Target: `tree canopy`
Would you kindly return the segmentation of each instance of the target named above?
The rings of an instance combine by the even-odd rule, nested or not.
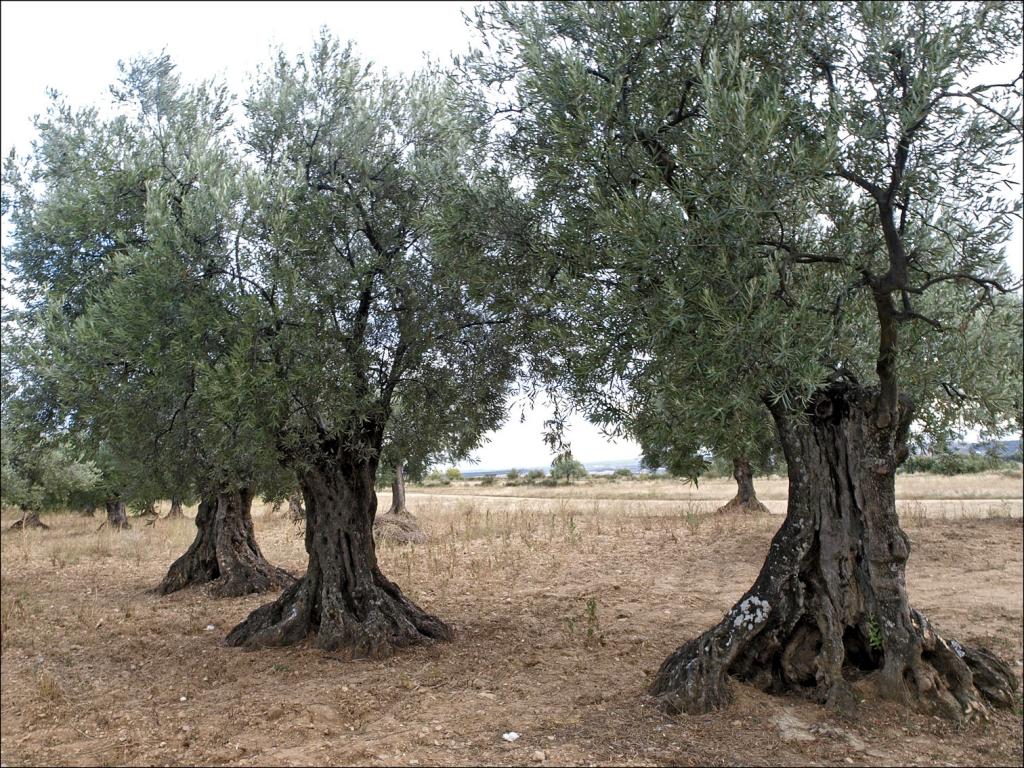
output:
[[[705,711],[729,701],[729,673],[771,690],[797,688],[841,708],[856,706],[843,665],[860,658],[880,692],[961,719],[1012,700],[1016,681],[1009,667],[985,652],[947,640],[909,605],[904,576],[910,541],[899,527],[893,475],[907,454],[912,422],[943,437],[959,418],[995,431],[1021,426],[1021,283],[1010,274],[1001,248],[1021,210],[1020,196],[1006,196],[1008,158],[1021,139],[1021,77],[977,82],[980,68],[1002,61],[1021,39],[1021,7],[1010,3],[493,3],[475,14],[483,45],[464,62],[468,76],[497,91],[507,161],[527,179],[548,258],[558,276],[542,374],[565,388],[570,404],[609,428],[629,433],[677,471],[702,469],[692,458],[704,449],[737,457],[763,452],[772,428],[787,458],[789,509],[756,582],[720,622],[667,657],[650,688],[668,710]],[[980,348],[992,357],[963,366]]]
[[[965,420],[995,429],[1010,427],[1020,413],[1019,295],[1001,250],[1021,201],[1006,196],[1002,165],[1019,140],[1019,82],[969,87],[962,83],[977,66],[1003,57],[1019,23],[1010,5],[939,7],[916,5],[657,3],[611,5],[548,3],[532,5],[495,4],[477,13],[477,25],[488,45],[465,65],[473,77],[502,88],[507,158],[526,174],[549,237],[549,254],[562,265],[560,322],[551,332],[555,374],[576,405],[604,425],[631,432],[655,458],[682,470],[703,445],[723,454],[761,453],[774,439],[764,400],[799,403],[840,372],[866,383],[876,378],[877,321],[872,289],[888,270],[886,231],[892,221],[907,262],[886,292],[896,297],[888,318],[902,328],[898,354],[890,358],[917,404],[920,426],[945,436]],[[993,365],[962,365],[981,343]],[[895,45],[909,46],[901,65],[881,61]],[[893,188],[882,209],[873,192]],[[971,29],[987,31],[968,45]]]

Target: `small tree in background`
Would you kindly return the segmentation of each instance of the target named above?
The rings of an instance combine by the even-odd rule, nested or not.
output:
[[[95,465],[74,456],[67,447],[37,442],[30,445],[26,443],[23,436],[18,436],[9,424],[4,424],[0,462],[0,483],[3,487],[2,504],[21,510],[21,517],[10,526],[11,530],[35,528],[44,529],[49,527],[39,519],[42,512],[68,510],[75,498],[90,492],[98,482],[99,472]]]
[[[36,341],[26,312],[5,311],[2,319],[4,343],[0,349],[0,481],[0,502],[21,511],[21,518],[12,525],[11,529],[48,528],[40,519],[40,513],[67,509],[72,505],[87,503],[94,498],[102,480],[100,469],[94,463],[83,458],[84,453],[66,433],[58,429],[54,419],[47,414],[47,388],[29,361],[37,359]]]
[[[569,481],[588,477],[588,472],[582,463],[574,459],[570,453],[564,453],[553,459],[550,475],[552,479]]]

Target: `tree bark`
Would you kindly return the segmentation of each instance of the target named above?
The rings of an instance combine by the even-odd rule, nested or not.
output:
[[[180,497],[172,496],[170,508],[168,513],[165,519],[180,519],[184,517],[183,510],[183,506]]]
[[[202,498],[196,518],[197,534],[189,549],[173,563],[158,589],[159,593],[165,595],[184,588],[212,582],[211,593],[217,597],[230,597],[271,590],[291,585],[296,580],[285,571],[271,565],[264,557],[255,539],[251,513],[252,494],[247,488],[235,491],[225,491]]]
[[[386,514],[399,514],[408,513],[406,502],[406,495],[404,479],[404,462],[399,462],[396,467],[392,484],[392,502]]]
[[[111,529],[124,530],[129,529],[130,525],[128,521],[124,502],[120,500],[108,500],[105,504],[107,518],[106,523]]]
[[[961,721],[986,712],[986,702],[1004,707],[1013,703],[1018,680],[1009,668],[987,651],[944,639],[908,601],[905,586],[905,565],[911,545],[900,527],[895,507],[895,469],[905,459],[912,408],[906,398],[898,401],[897,418],[880,425],[875,416],[879,392],[839,383],[817,393],[805,418],[772,409],[789,467],[789,500],[786,520],[774,538],[768,556],[755,583],[719,624],[681,647],[662,664],[650,691],[671,712],[703,713],[729,702],[727,676],[731,675],[771,692],[798,691],[845,710],[870,692]]]
[[[23,509],[21,518],[13,523],[8,530],[14,530],[37,529],[47,530],[51,527],[41,521],[38,511]]]
[[[385,514],[377,516],[374,522],[374,533],[378,538],[400,543],[424,543],[429,539],[416,519],[407,509],[404,476],[404,462],[399,462],[395,469],[395,473],[392,485],[392,498],[391,505]]]
[[[305,520],[306,514],[303,505],[301,492],[295,492],[290,495],[288,499],[288,516],[291,521],[297,523]]]
[[[155,507],[155,502],[149,502],[144,507],[139,517],[144,520],[147,526],[152,526],[159,517]]]
[[[310,558],[305,576],[272,603],[262,606],[231,631],[226,641],[229,646],[261,647],[290,645],[303,641],[312,634],[315,646],[348,658],[384,658],[400,647],[451,639],[451,629],[409,601],[397,586],[381,575],[376,558],[372,529],[377,503],[374,487],[376,462],[335,450],[335,456],[307,469],[300,478],[306,509],[305,545]]]
[[[757,498],[754,486],[752,467],[747,457],[734,457],[733,462],[734,470],[733,475],[737,485],[737,495],[725,505],[718,509],[717,513],[730,513],[737,512],[747,514],[767,514],[768,510]]]

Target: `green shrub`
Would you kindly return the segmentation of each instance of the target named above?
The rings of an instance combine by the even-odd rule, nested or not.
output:
[[[463,480],[463,477],[461,471],[454,467],[451,467],[445,470],[445,475],[449,481]]]
[[[545,477],[545,472],[539,469],[529,470],[526,476],[527,480],[531,482],[537,480],[541,479]]]
[[[491,486],[495,484],[496,478],[494,474],[489,474],[481,477],[481,486]]]
[[[708,462],[705,471],[702,473],[704,477],[711,479],[724,478],[731,478],[733,474],[733,464],[731,458],[723,456],[714,456]]]
[[[450,485],[451,481],[447,474],[443,474],[438,470],[432,470],[426,477],[424,483],[426,485],[443,485],[445,486]]]
[[[1014,469],[1017,469],[1017,463],[989,454],[972,454],[938,453],[936,454],[911,456],[900,467],[900,472],[911,473],[926,473],[939,474],[947,476]]]
[[[632,478],[633,474],[629,468],[619,468],[614,470],[613,477]]]
[[[587,471],[582,463],[576,460],[569,454],[564,454],[557,457],[552,464],[551,477],[556,480],[569,480],[586,478],[588,475]]]
[[[506,478],[509,480],[515,480],[519,478],[519,469],[514,468],[507,471]]]

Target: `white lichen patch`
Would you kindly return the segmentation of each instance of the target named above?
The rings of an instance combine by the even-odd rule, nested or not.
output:
[[[741,602],[735,615],[733,621],[733,626],[738,629],[751,629],[767,620],[770,609],[769,603],[756,596],[750,596]]]

